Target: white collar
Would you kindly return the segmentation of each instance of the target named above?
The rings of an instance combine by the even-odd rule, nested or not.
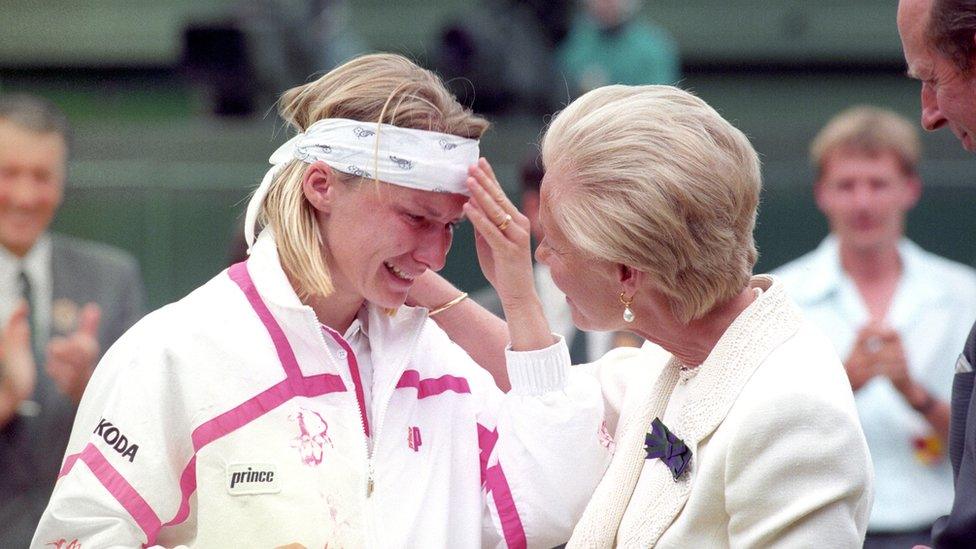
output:
[[[799,303],[809,303],[821,300],[837,292],[848,278],[841,264],[838,238],[831,234],[826,237],[817,248],[810,253],[807,265],[809,274],[803,285],[790,288],[790,292]],[[904,236],[898,243],[898,254],[903,266],[902,279],[913,281],[922,274],[925,252],[916,244]]]
[[[48,233],[43,233],[23,258],[17,256],[4,247],[0,245],[0,280],[16,279],[21,269],[26,273],[33,286],[50,277],[51,253],[51,239]]]
[[[248,260],[250,275],[265,302],[283,308],[302,311],[317,319],[311,307],[302,303],[284,272],[281,266],[273,231],[266,227],[258,236]],[[386,310],[367,302],[365,307],[360,310],[347,333],[352,334],[352,328],[358,323],[365,336],[369,337],[369,331],[379,330],[383,336],[396,325],[396,330],[410,330],[416,325],[422,324],[426,318],[426,309],[418,307],[401,306],[393,316],[388,315]]]

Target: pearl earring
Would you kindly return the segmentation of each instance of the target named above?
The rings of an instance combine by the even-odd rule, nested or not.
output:
[[[635,319],[635,315],[633,311],[630,307],[633,301],[633,297],[627,298],[624,292],[620,292],[619,299],[624,306],[623,316],[623,320],[628,323],[632,323]]]

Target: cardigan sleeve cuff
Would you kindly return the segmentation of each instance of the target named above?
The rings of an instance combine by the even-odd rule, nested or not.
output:
[[[566,384],[570,359],[568,348],[564,338],[560,335],[553,334],[557,341],[551,346],[541,349],[529,351],[512,351],[510,343],[505,351],[507,367],[513,394],[536,396],[552,391],[563,390]]]

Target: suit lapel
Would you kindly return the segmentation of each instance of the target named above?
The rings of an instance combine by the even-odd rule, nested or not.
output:
[[[610,465],[588,504],[580,521],[575,528],[567,547],[608,548],[614,545],[620,523],[630,501],[645,461],[644,438],[647,427],[655,417],[662,416],[669,396],[679,378],[676,360],[672,358],[660,374],[655,383],[648,383],[643,391],[635,391],[634,400],[628,399],[629,408],[622,411],[616,434],[616,450]]]
[[[696,447],[703,439],[711,434],[725,418],[728,412],[755,371],[767,358],[771,352],[796,333],[800,326],[801,316],[797,308],[789,299],[781,284],[773,284],[769,277],[755,276],[751,286],[763,288],[764,293],[732,323],[720,339],[701,367],[697,380],[680,412],[681,436]]]

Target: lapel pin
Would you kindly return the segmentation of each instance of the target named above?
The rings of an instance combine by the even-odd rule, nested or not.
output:
[[[652,424],[652,430],[645,436],[645,450],[647,454],[646,459],[661,459],[670,470],[676,482],[684,472],[691,458],[692,452],[683,441],[670,432],[659,418],[655,418]]]

